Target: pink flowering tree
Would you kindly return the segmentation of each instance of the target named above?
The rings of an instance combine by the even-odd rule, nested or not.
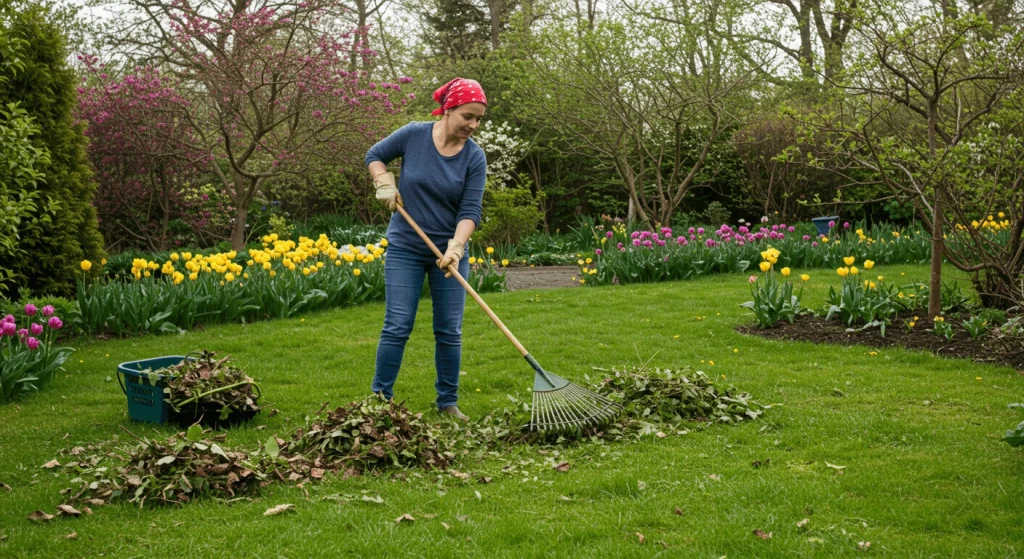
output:
[[[179,79],[183,99],[180,105],[183,122],[193,130],[187,148],[209,154],[207,169],[215,175],[231,199],[235,211],[230,236],[233,248],[240,251],[246,239],[246,219],[250,203],[263,184],[285,174],[301,175],[359,155],[395,125],[390,116],[396,114],[407,101],[398,83],[374,82],[368,73],[376,54],[350,32],[339,32],[331,27],[347,7],[339,0],[312,0],[308,2],[293,2],[206,0],[124,0],[127,11],[120,45],[137,59],[144,58],[172,70]],[[364,62],[358,69],[351,65],[352,56]]]
[[[161,250],[169,249],[169,222],[174,219],[183,219],[193,227],[202,228],[203,217],[189,193],[190,187],[200,169],[209,166],[210,153],[196,148],[196,132],[186,122],[184,109],[189,103],[178,91],[180,84],[152,67],[137,67],[119,78],[110,75],[96,57],[86,55],[79,57],[89,75],[79,90],[78,116],[86,123],[86,134],[90,139],[88,153],[96,173],[98,188],[93,202],[99,215],[101,228],[108,240],[127,238],[127,244]]]

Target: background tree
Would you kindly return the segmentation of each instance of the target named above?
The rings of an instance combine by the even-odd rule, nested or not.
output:
[[[722,40],[709,32],[717,23],[713,4],[694,11],[681,10],[667,14],[681,26],[650,26],[648,19],[628,13],[615,22],[599,22],[593,32],[577,29],[548,29],[538,35],[535,55],[528,71],[537,76],[521,94],[528,99],[532,119],[558,131],[582,152],[599,159],[605,166],[614,169],[628,193],[630,208],[642,222],[669,224],[676,209],[691,190],[709,179],[701,174],[714,144],[725,140],[727,131],[738,122],[733,100],[742,92],[746,73],[741,60],[730,59]]]
[[[194,131],[187,123],[187,114],[181,109],[188,103],[177,91],[173,82],[153,67],[140,67],[119,79],[109,75],[94,56],[82,56],[83,63],[88,71],[91,83],[79,89],[79,114],[87,123],[86,135],[91,139],[88,152],[96,173],[98,189],[94,203],[99,213],[101,227],[108,239],[126,239],[124,243],[111,242],[112,247],[140,246],[149,250],[160,251],[170,247],[170,224],[172,220],[193,217],[187,195],[200,169],[208,165],[209,154],[190,147],[197,144]]]
[[[1012,136],[988,143],[1004,147],[984,156],[976,147],[997,114],[1005,114],[1007,100],[1018,96],[1022,78],[1024,37],[1018,25],[995,29],[984,15],[950,16],[961,11],[948,6],[925,6],[878,2],[858,13],[853,27],[859,49],[849,72],[834,82],[833,103],[825,107],[813,124],[814,129],[828,139],[829,150],[841,161],[851,161],[873,172],[895,194],[913,203],[922,222],[932,235],[932,249],[929,315],[941,313],[941,268],[944,255],[955,267],[972,272],[985,304],[1003,306],[1010,304],[1012,287],[1021,277],[1019,249],[1023,212],[1013,208],[1008,250],[996,250],[979,231],[959,236],[955,242],[946,242],[948,220],[961,226],[972,221],[971,214],[985,216],[998,210],[993,205],[1020,203],[1019,197],[1005,195],[1018,192],[1021,184],[1004,148],[1012,150],[1015,126],[1005,132]]]
[[[124,39],[117,44],[125,53],[154,63],[178,77],[189,102],[181,108],[196,140],[187,147],[210,154],[210,168],[231,198],[234,212],[230,244],[239,251],[245,244],[247,216],[254,197],[266,180],[288,174],[300,176],[346,152],[364,153],[371,143],[392,128],[386,117],[396,113],[406,100],[391,101],[390,95],[401,90],[400,84],[371,82],[366,71],[348,69],[353,32],[336,33],[327,23],[330,15],[346,9],[338,0],[321,0],[296,4],[265,1],[244,3],[223,1],[194,4],[184,1],[127,0],[127,10],[118,33]],[[370,59],[375,53],[365,48],[356,54]]]

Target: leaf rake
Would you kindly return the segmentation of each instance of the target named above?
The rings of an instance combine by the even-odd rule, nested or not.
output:
[[[456,266],[450,265],[447,269],[458,281],[522,355],[535,371],[531,412],[530,429],[538,431],[555,431],[599,425],[611,421],[622,408],[619,404],[544,370],[495,314],[468,282],[458,272]],[[430,248],[439,259],[443,258],[443,254],[399,203],[397,210]]]

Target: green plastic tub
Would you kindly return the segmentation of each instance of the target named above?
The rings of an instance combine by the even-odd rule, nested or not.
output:
[[[160,357],[122,363],[117,368],[118,377],[121,387],[127,398],[129,415],[133,421],[156,423],[166,423],[170,415],[170,407],[164,398],[164,376],[153,372],[154,371],[182,363],[187,358],[183,356],[164,356]]]

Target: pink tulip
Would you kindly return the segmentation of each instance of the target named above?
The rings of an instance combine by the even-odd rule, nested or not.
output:
[[[748,280],[750,284],[751,283],[756,283],[757,279],[757,276],[755,275],[751,275]]]
[[[596,255],[600,256],[602,254],[602,250],[600,249],[596,249],[595,252]]]
[[[14,316],[9,314],[5,316],[2,320],[3,323],[16,323],[16,320]]]
[[[44,329],[42,324],[36,323],[32,323],[30,327],[31,333],[36,336],[41,335]]]
[[[610,238],[613,237],[613,231],[607,231],[606,233],[606,237]]]
[[[828,226],[830,229],[835,227],[835,222],[833,221],[829,221],[828,224]]]
[[[19,339],[23,340],[28,337],[29,331],[26,329],[22,328],[17,331],[17,336],[18,334]]]
[[[848,222],[844,222],[843,227],[848,229],[852,225]]]
[[[37,350],[40,344],[39,340],[33,337],[29,337],[26,342],[26,344],[30,350]]]
[[[48,324],[50,328],[55,330],[59,329],[63,326],[62,322],[58,317],[54,316],[49,319]]]
[[[815,241],[811,243],[812,248],[813,247],[817,247],[819,242]]]
[[[47,305],[42,308],[42,313],[44,317],[48,317],[53,315],[55,311],[54,307],[51,305]]]
[[[703,235],[705,230],[704,229],[703,227],[699,227],[698,229],[697,227],[697,234],[699,235]]]
[[[812,238],[808,235],[804,235],[803,238],[804,241],[808,241]]]
[[[794,232],[795,232],[795,227],[793,226],[789,226],[787,230],[791,233]]]
[[[24,311],[27,316],[31,316],[35,315],[37,311],[37,307],[30,303],[25,305],[24,310]]]
[[[14,322],[8,322],[4,321],[0,327],[0,333],[4,336],[12,336],[16,335],[17,327]]]

